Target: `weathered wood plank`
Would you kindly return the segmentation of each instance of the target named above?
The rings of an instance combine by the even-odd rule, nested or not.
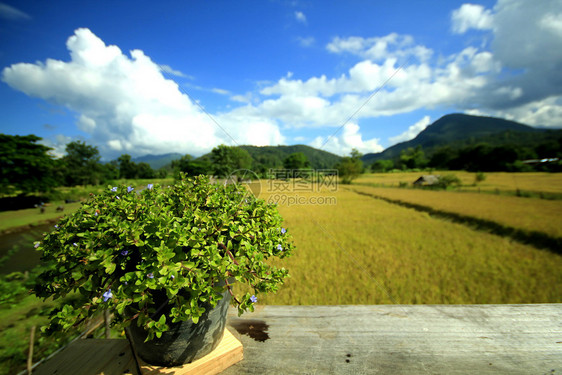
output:
[[[230,310],[229,323],[244,345],[245,359],[222,373],[226,375],[245,374],[411,374],[415,373],[446,374],[500,373],[519,374],[547,374],[562,372],[562,304],[538,305],[498,305],[332,306],[266,306],[239,318]]]
[[[215,375],[221,373],[222,371],[243,359],[243,348],[241,342],[226,329],[224,335],[219,345],[215,350],[208,355],[198,360],[186,365],[170,368],[165,368],[141,363],[141,371],[143,375],[164,375],[168,374],[183,375]]]
[[[136,374],[136,367],[128,340],[118,339],[86,339],[75,341],[54,357],[37,367],[33,374],[45,375],[49,374],[66,375],[96,375],[100,374],[109,375]],[[167,374],[186,375],[213,375],[219,373],[243,358],[243,347],[239,340],[226,329],[225,334],[218,347],[207,356],[191,363],[181,366],[169,368],[164,368],[141,363],[141,371],[143,375],[163,375]]]
[[[49,375],[53,374],[62,375],[70,374],[93,375],[101,374],[108,375],[119,375],[132,372],[135,367],[129,345],[127,340],[111,339],[113,340],[97,339],[86,339],[75,341],[54,357],[37,367],[33,372],[34,375]]]

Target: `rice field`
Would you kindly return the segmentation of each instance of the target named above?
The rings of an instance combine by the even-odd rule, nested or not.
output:
[[[429,172],[425,171],[423,172],[370,173],[362,175],[354,181],[354,184],[366,184],[384,187],[398,187],[401,182],[410,185],[420,176],[424,174],[444,175],[453,174],[457,176],[461,181],[463,190],[468,190],[493,192],[497,191],[515,193],[518,189],[521,191],[552,194],[562,194],[562,173],[533,172],[523,173],[493,172],[485,172],[485,180],[474,185],[476,173],[463,171],[435,171]]]
[[[559,222],[562,215],[562,200],[548,200],[499,195],[449,191],[438,191],[418,189],[380,188],[365,186],[352,186],[353,190],[358,191],[393,200],[426,206],[436,210],[492,221],[505,226],[531,231],[541,232],[553,237],[562,237],[562,227]]]
[[[460,224],[432,217],[428,214],[355,193],[340,186],[336,192],[286,192],[285,204],[279,204],[279,209],[297,246],[294,256],[283,261],[283,266],[289,269],[292,277],[279,293],[269,296],[258,296],[260,304],[319,304],[323,305],[352,304],[465,304],[562,302],[562,256]],[[296,195],[305,198],[336,198],[335,204],[296,204],[288,199]],[[261,197],[267,200],[280,194],[268,192],[262,182]]]

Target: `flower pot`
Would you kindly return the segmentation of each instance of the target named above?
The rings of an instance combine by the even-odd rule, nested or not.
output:
[[[207,311],[199,318],[198,324],[194,324],[191,320],[185,322],[169,323],[170,330],[163,333],[161,337],[145,342],[147,335],[145,330],[133,321],[129,329],[130,335],[138,355],[146,363],[159,366],[170,367],[192,362],[203,357],[213,351],[219,344],[223,336],[226,323],[226,317],[230,300],[230,294],[225,290],[222,298],[217,304],[215,308],[211,308],[210,305],[203,305]],[[163,312],[167,313],[170,309],[165,308]]]

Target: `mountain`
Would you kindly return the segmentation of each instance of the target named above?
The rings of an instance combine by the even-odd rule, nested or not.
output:
[[[427,155],[431,155],[433,151],[440,147],[447,146],[456,149],[479,143],[487,143],[493,146],[500,146],[506,144],[514,144],[524,146],[540,143],[551,138],[553,133],[562,134],[562,130],[550,130],[538,128],[499,118],[476,116],[461,114],[451,114],[442,117],[430,125],[412,140],[396,144],[379,153],[365,154],[362,159],[366,164],[378,160],[399,158],[401,151],[421,145]]]
[[[270,169],[283,168],[283,162],[285,158],[294,153],[301,152],[306,156],[310,164],[312,169],[331,169],[341,158],[340,156],[305,145],[295,145],[287,146],[283,145],[273,146],[259,146],[243,145],[238,147],[247,151],[253,159],[253,168],[256,170],[265,170]],[[198,159],[211,161],[211,152],[198,158]]]
[[[246,145],[238,147],[247,150],[254,161],[264,165],[269,168],[282,167],[284,159],[294,153],[301,152],[306,156],[310,164],[312,169],[326,169],[333,168],[334,166],[341,158],[337,155],[305,145],[297,145],[285,146],[281,145],[275,146],[251,146]]]
[[[138,157],[132,159],[133,162],[138,163],[144,162],[149,164],[152,169],[158,169],[164,166],[170,164],[174,160],[180,159],[183,155],[179,153],[169,153],[165,154],[159,155],[154,155],[150,154]]]

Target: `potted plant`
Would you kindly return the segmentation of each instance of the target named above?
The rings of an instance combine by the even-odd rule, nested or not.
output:
[[[252,311],[260,293],[276,292],[288,274],[288,270],[271,265],[270,258],[289,256],[294,247],[276,207],[255,198],[240,186],[211,184],[206,176],[187,179],[183,177],[172,186],[164,187],[150,184],[140,192],[131,187],[109,187],[100,195],[93,195],[73,214],[62,219],[43,240],[35,244],[48,268],[39,275],[34,290],[37,296],[60,298],[72,293],[73,297],[52,312],[49,325],[43,329],[48,333],[67,330],[104,309],[113,312],[113,324],[119,328],[129,327],[140,357],[150,364],[172,366],[193,361],[211,352],[222,338],[229,298],[238,309],[239,315],[248,310]],[[236,295],[233,289],[234,282],[247,284],[252,292]]]

